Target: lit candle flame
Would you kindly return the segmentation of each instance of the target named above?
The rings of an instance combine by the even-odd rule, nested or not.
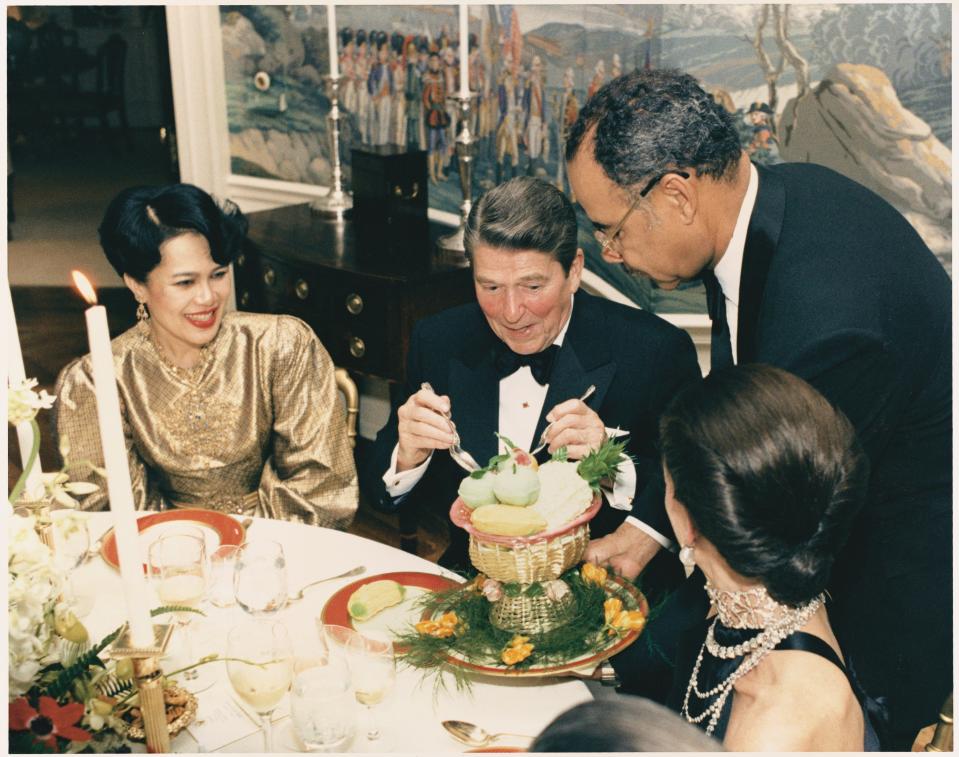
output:
[[[97,300],[96,291],[86,276],[78,270],[73,270],[72,273],[74,284],[85,301],[90,305],[97,305]]]

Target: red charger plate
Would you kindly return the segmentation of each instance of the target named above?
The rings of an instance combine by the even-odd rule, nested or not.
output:
[[[349,599],[358,588],[374,581],[383,580],[393,580],[403,586],[420,588],[433,592],[442,591],[456,586],[460,583],[441,575],[419,572],[406,571],[402,572],[393,572],[367,576],[345,586],[334,593],[322,608],[320,620],[324,624],[344,626],[356,630],[347,608]],[[405,651],[402,645],[394,644],[394,649],[399,652]]]
[[[138,533],[142,533],[156,525],[173,521],[191,522],[211,529],[218,535],[221,545],[241,545],[245,540],[245,529],[232,517],[219,511],[203,509],[179,508],[174,510],[152,513],[137,518]],[[116,540],[114,529],[112,527],[102,538],[101,555],[105,562],[115,569],[119,568]],[[144,563],[144,571],[148,573],[148,567]]]

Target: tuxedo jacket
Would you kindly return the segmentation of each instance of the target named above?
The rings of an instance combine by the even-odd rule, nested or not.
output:
[[[952,532],[951,359],[951,282],[943,267],[900,213],[874,193],[826,168],[811,164],[783,164],[759,169],[759,189],[748,230],[740,284],[737,361],[765,363],[782,367],[809,381],[851,420],[872,466],[867,499],[832,573],[830,616],[843,648],[871,695],[889,697],[895,728],[917,729],[934,718],[951,687],[951,536]]]
[[[629,433],[627,451],[635,460],[638,486],[632,514],[670,538],[672,533],[665,514],[656,441],[658,415],[683,383],[700,377],[695,351],[688,334],[654,315],[578,291],[574,296],[574,304],[564,341],[555,358],[546,396],[533,438],[537,440],[547,424],[545,416],[556,404],[580,396],[592,384],[597,389],[587,403],[609,428],[619,427]],[[448,511],[465,474],[442,449],[434,452],[424,476],[398,506],[386,493],[382,479],[397,441],[397,409],[427,381],[439,395],[448,395],[461,444],[481,465],[497,453],[500,377],[493,366],[497,340],[477,303],[470,303],[419,321],[413,329],[409,353],[406,387],[395,395],[390,418],[375,440],[373,451],[360,473],[365,495],[384,509],[417,506]],[[626,514],[604,505],[592,528],[594,536],[613,530]],[[451,525],[453,545],[443,563],[459,567],[465,559],[466,533]],[[655,495],[640,496],[649,483]],[[545,450],[540,459],[549,458]]]

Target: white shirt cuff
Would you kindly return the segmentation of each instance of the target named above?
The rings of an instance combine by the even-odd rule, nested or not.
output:
[[[632,516],[627,516],[625,522],[641,530],[656,541],[663,547],[671,551],[675,551],[675,544],[673,542],[645,523]]]
[[[416,467],[402,472],[397,471],[398,444],[391,453],[390,467],[382,478],[389,496],[397,501],[410,492],[424,475],[432,457],[432,452],[425,461]]]

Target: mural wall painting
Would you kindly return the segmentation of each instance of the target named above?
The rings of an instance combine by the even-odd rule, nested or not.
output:
[[[471,89],[479,93],[471,127],[479,137],[474,193],[518,174],[538,175],[569,192],[562,157],[566,132],[585,100],[604,83],[631,68],[676,67],[692,73],[736,117],[744,147],[756,162],[811,161],[832,167],[879,193],[904,213],[951,273],[951,4],[709,5],[474,5],[470,6],[469,72]],[[453,148],[456,120],[444,93],[457,90],[459,51],[455,6],[337,6],[342,103],[349,114],[341,141],[348,179],[350,146],[392,143],[429,151],[430,206],[456,214],[461,198]],[[321,79],[328,70],[325,6],[221,6],[232,173],[320,185],[331,182],[325,119],[330,108]],[[701,286],[691,285],[666,293],[603,264],[584,215],[579,231],[590,268],[642,306],[661,312],[704,312]]]

